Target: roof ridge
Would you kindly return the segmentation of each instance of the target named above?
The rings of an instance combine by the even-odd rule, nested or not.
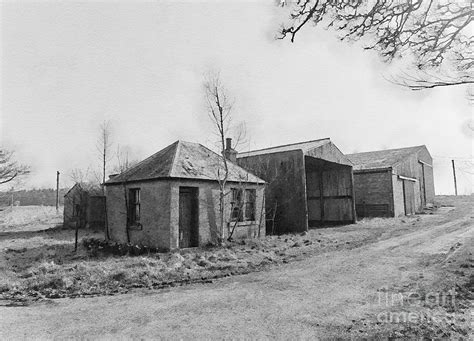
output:
[[[422,147],[425,147],[425,145],[420,145],[418,146],[409,147],[405,148],[400,148],[403,149],[412,149],[412,148],[414,149],[413,152],[410,153],[410,155],[414,153],[414,152],[418,152]],[[400,164],[403,160],[401,159],[397,161],[391,166],[396,166]]]
[[[179,141],[180,140],[178,140],[169,145],[163,149],[160,150],[154,153],[148,157],[139,162],[135,165],[128,169],[118,175],[118,177],[127,177],[130,173],[134,174],[132,173],[137,170],[147,162],[152,159],[158,154],[164,151],[165,149],[170,148]]]
[[[174,155],[172,160],[170,169],[168,175],[171,176],[172,176],[175,167],[177,156],[178,155],[181,148],[181,143],[184,141],[178,140],[171,144],[172,145],[176,143],[177,144]]]
[[[221,154],[218,154],[218,153],[205,146],[200,143],[195,143],[197,144],[204,148],[210,152],[220,157],[224,158],[225,157]],[[247,170],[240,166],[239,166],[237,162],[232,162],[231,160],[227,159],[226,158],[226,162],[230,163],[243,169],[243,170],[247,171]]]
[[[352,155],[356,155],[372,153],[381,152],[387,152],[400,150],[411,149],[417,148],[418,149],[422,147],[425,147],[425,145],[416,145],[418,146],[414,146],[398,148],[385,149],[369,151],[354,153],[344,154],[347,156]]]
[[[301,144],[309,143],[326,140],[330,140],[329,136],[325,138],[318,139],[312,140],[299,142],[281,145],[274,146],[260,149],[252,150],[244,152],[239,153],[239,154],[243,154],[256,152],[273,149],[278,148],[291,146]]]

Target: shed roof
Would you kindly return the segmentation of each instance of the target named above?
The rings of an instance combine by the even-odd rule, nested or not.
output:
[[[218,177],[217,172],[223,169],[222,157],[201,144],[182,141],[179,140],[161,150],[124,172],[106,181],[106,185],[121,183],[125,182],[169,178],[177,178],[199,180],[211,180],[216,181]],[[264,181],[235,164],[227,160],[229,175],[227,181],[234,182],[265,183]]]
[[[83,182],[76,182],[66,193],[64,196],[65,197],[71,194],[76,191],[81,191],[86,193],[91,196],[101,196],[103,195],[102,191],[100,187],[94,184]]]
[[[316,148],[331,142],[329,138],[322,138],[324,139],[313,140],[309,141],[283,145],[266,148],[257,150],[239,153],[238,156],[240,158],[268,154],[282,152],[292,151],[297,150],[301,150],[304,152]]]
[[[427,148],[423,145],[417,146],[403,148],[383,150],[359,153],[352,154],[348,154],[347,157],[351,160],[354,165],[354,170],[362,170],[377,169],[393,167],[394,166],[401,162],[406,158],[411,155],[418,152],[421,148]]]
[[[237,158],[255,157],[256,156],[295,151],[301,151],[303,155],[336,163],[351,166],[353,165],[348,158],[331,142],[330,138],[324,138],[322,139],[314,140],[272,147],[263,149],[240,153],[238,154]]]

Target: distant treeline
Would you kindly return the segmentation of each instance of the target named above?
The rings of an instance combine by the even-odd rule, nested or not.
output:
[[[12,198],[14,204],[18,204],[21,206],[37,205],[50,206],[55,206],[56,202],[56,189],[32,189],[30,190],[6,191],[0,192],[0,206],[6,206],[12,204]],[[59,190],[59,202],[62,206],[64,202],[64,196],[69,189],[64,188]]]

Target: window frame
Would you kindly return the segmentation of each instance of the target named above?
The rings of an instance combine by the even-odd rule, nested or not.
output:
[[[141,216],[141,193],[140,188],[129,188],[128,193],[128,213],[127,218],[128,226],[141,226],[140,222]]]
[[[255,188],[240,188],[232,187],[231,190],[231,204],[230,221],[233,222],[243,223],[248,222],[256,222],[256,213],[257,191]],[[250,216],[248,212],[248,205],[252,203],[252,213]],[[248,196],[247,197],[248,193],[253,193]],[[254,200],[249,200],[250,197]],[[234,212],[238,212],[237,214]]]
[[[243,211],[242,209],[244,204],[243,197],[243,190],[239,188],[231,188],[231,211],[230,220],[233,222],[242,222],[244,217],[243,216]],[[238,206],[235,205],[238,204]],[[237,212],[237,214],[234,213]]]
[[[256,219],[256,195],[257,197],[256,189],[252,188],[247,188],[249,189],[245,189],[245,193],[244,198],[245,196],[244,203],[244,221],[255,221]],[[252,205],[251,208],[251,214],[249,217],[249,204]],[[249,196],[246,195],[249,194]]]

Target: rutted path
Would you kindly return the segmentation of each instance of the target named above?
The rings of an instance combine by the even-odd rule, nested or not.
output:
[[[199,284],[156,291],[144,290],[118,296],[55,300],[26,307],[0,307],[1,321],[0,339],[21,338],[84,337],[89,338],[217,338],[261,338],[360,337],[384,336],[400,328],[400,324],[380,322],[380,315],[395,307],[384,304],[380,299],[386,293],[397,293],[427,288],[436,291],[457,280],[447,266],[448,258],[466,265],[462,277],[467,278],[473,273],[472,252],[474,248],[474,232],[471,204],[451,209],[441,209],[437,214],[422,216],[417,226],[389,229],[377,240],[358,248],[345,248],[309,257],[304,260],[287,264],[265,271],[222,279],[210,284]],[[402,307],[418,312],[422,307]],[[461,320],[460,325],[469,324],[468,320]]]

